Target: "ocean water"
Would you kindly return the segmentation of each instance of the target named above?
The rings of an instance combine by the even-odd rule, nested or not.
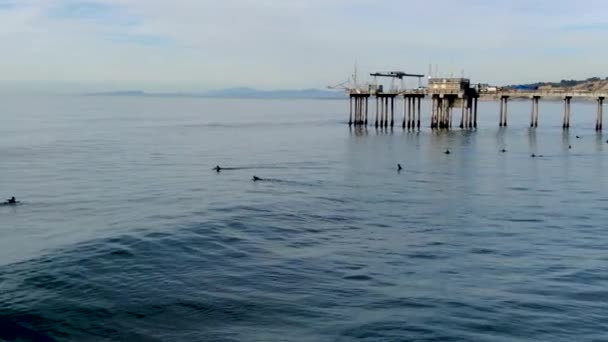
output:
[[[0,341],[607,341],[608,335],[608,136],[594,132],[594,103],[574,103],[570,132],[561,132],[561,103],[541,102],[539,129],[529,130],[529,102],[511,102],[508,128],[498,128],[498,103],[480,103],[478,130],[430,131],[426,102],[421,131],[348,129],[346,100],[250,100],[53,96],[0,96],[0,197],[16,196],[21,205],[0,207]],[[218,173],[210,169],[216,165],[235,168]],[[396,164],[401,163],[405,170],[397,173]],[[254,174],[266,180],[251,182]]]

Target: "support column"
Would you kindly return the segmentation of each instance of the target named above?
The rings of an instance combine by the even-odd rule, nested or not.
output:
[[[387,96],[385,99],[385,112],[384,123],[384,127],[387,127],[388,125],[388,117],[390,108],[389,107],[389,99]]]
[[[562,129],[564,130],[566,129],[566,125],[567,109],[567,97],[565,97],[563,101],[564,105],[563,106],[563,118]]]
[[[394,97],[392,97],[390,98],[391,104],[391,119],[390,126],[393,127],[394,125]]]
[[[444,128],[449,128],[449,105],[449,100],[445,99],[443,101],[443,124]]]
[[[440,96],[438,99],[437,110],[438,124],[438,128],[443,128],[443,100]]]
[[[435,128],[435,104],[436,100],[434,95],[431,95],[431,103],[430,107],[431,111],[431,123],[430,127],[432,128]]]
[[[464,105],[464,120],[463,127],[468,129],[471,125],[472,121],[472,98],[467,98],[467,99]]]
[[[403,102],[405,114],[406,117],[403,118],[403,128],[407,127],[409,130],[412,124],[412,98],[408,96],[405,97],[405,102]]]
[[[380,104],[380,115],[379,126],[382,127],[383,127],[384,123],[384,98],[380,98],[379,100]]]
[[[475,128],[477,128],[477,119],[478,101],[478,97],[474,97],[473,106],[473,123],[472,127]]]
[[[471,99],[471,102],[469,110],[469,115],[468,128],[472,128],[473,126],[473,116],[475,108],[474,109],[475,104],[474,99]]]
[[[499,125],[500,127],[507,126],[508,103],[508,96],[501,96],[501,104],[500,109],[501,113],[500,114]]]
[[[359,113],[359,98],[357,97],[354,98],[355,102],[355,114],[353,116],[353,123],[356,127],[357,126],[357,122]]]
[[[531,116],[531,121],[530,126],[531,128],[534,127],[535,117],[535,107],[536,109],[535,101],[535,97],[532,97],[532,101]]]
[[[472,125],[472,114],[473,98],[467,98],[467,101],[463,104],[465,113],[464,118],[464,122],[463,124],[464,128],[470,128]]]
[[[441,124],[441,98],[437,97],[436,102],[436,128],[440,128]]]
[[[452,128],[453,118],[453,107],[451,105],[450,101],[448,101],[448,128]]]
[[[361,124],[362,108],[362,99],[363,98],[359,97],[357,99],[357,112],[356,125],[360,125]]]
[[[402,128],[405,128],[406,126],[407,107],[407,98],[404,94],[403,103],[403,117]]]
[[[538,127],[539,115],[539,101],[540,97],[535,97],[535,113],[534,126],[535,128]]]
[[[449,101],[448,104],[448,110],[449,116],[448,114],[449,122],[449,128],[451,128],[453,127],[454,119],[454,108],[453,104],[455,104],[451,101]]]
[[[443,115],[444,113],[443,120],[444,118],[443,122],[444,128],[449,128],[449,120],[450,122],[449,115],[449,100],[445,99],[443,101]]]
[[[572,113],[572,108],[571,104],[572,100],[572,97],[568,97],[568,121],[566,123],[566,128],[570,129],[570,117]]]
[[[376,110],[375,123],[375,127],[377,128],[379,123],[378,119],[379,109],[379,99],[376,95]]]
[[[503,127],[507,127],[507,114],[509,114],[509,109],[507,106],[509,103],[509,97],[507,96],[505,96],[505,111],[502,117],[502,125]]]
[[[464,128],[465,116],[465,108],[466,108],[465,104],[467,100],[466,97],[463,96],[462,100],[461,111],[460,125],[459,126],[461,129]]]
[[[408,110],[410,114],[410,121],[408,124],[408,128],[410,128],[414,129],[416,122],[416,98],[411,96],[408,105]]]
[[[599,128],[600,132],[603,128],[603,103],[604,97],[600,97],[599,100],[600,118],[599,122],[600,122]]]
[[[353,120],[353,98],[351,95],[349,99],[350,105],[350,110],[349,119],[349,123],[348,121],[349,126],[352,125],[353,121],[352,118]]]
[[[385,113],[386,109],[385,108],[385,98],[380,98],[381,109],[380,116],[380,127],[384,127]]]
[[[362,124],[363,118],[363,99],[361,96],[359,99],[359,111],[358,120],[357,124],[360,125]]]
[[[447,102],[445,98],[442,98],[441,101],[441,111],[442,117],[441,124],[441,128],[446,128],[447,124],[447,119],[446,121],[447,115],[447,111],[446,104]]]
[[[504,110],[504,99],[501,95],[500,104],[500,108],[499,123],[499,127],[502,127],[503,118]]]
[[[472,127],[473,109],[473,102],[472,99],[470,105],[468,109],[467,122],[467,128],[471,128]]]
[[[598,97],[597,101],[598,105],[597,110],[596,127],[596,131],[600,131],[602,130],[603,122],[603,103],[604,97]]]
[[[438,128],[439,122],[439,98],[437,95],[433,100],[433,107],[432,105],[433,113],[432,128]]]
[[[421,125],[421,103],[422,97],[417,97],[417,128],[420,129]]]
[[[368,122],[368,115],[369,97],[365,97],[365,114],[364,125],[367,126]]]

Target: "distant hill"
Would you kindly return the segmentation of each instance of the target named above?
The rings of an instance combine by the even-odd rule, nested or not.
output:
[[[340,91],[335,91],[316,89],[286,90],[261,90],[245,87],[230,88],[199,93],[178,92],[174,93],[152,93],[136,90],[117,91],[89,93],[85,95],[92,96],[111,96],[156,97],[190,97],[213,98],[248,98],[271,99],[335,99],[345,97],[344,93]]]
[[[252,88],[243,87],[241,88],[230,88],[221,90],[205,92],[202,96],[211,97],[221,97],[244,98],[341,98],[345,96],[343,92],[314,89],[288,90],[270,90],[272,91],[259,90]]]
[[[545,89],[551,88],[562,89],[582,90],[595,91],[608,91],[608,78],[604,79],[597,77],[594,77],[583,80],[562,80],[559,82],[539,82],[526,84],[512,85],[507,86],[507,88],[518,89],[523,90],[544,88]]]

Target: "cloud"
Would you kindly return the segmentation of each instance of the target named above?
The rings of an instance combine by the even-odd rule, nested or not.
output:
[[[603,14],[608,8],[608,3],[593,0],[586,6],[563,0],[515,1],[503,2],[470,0],[463,4],[447,0],[414,1],[330,0],[289,1],[277,0],[145,0],[28,0],[12,1],[0,0],[0,42],[4,56],[0,64],[0,76],[6,79],[108,83],[175,88],[211,88],[227,86],[259,86],[269,88],[321,86],[345,79],[357,60],[363,72],[386,69],[425,73],[429,63],[439,64],[439,70],[447,75],[465,73],[476,80],[494,83],[505,83],[595,76],[603,63],[597,58],[608,51],[602,42],[605,31]]]

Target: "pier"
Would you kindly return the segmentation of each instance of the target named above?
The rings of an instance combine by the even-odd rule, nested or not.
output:
[[[603,129],[603,105],[604,99],[608,96],[607,92],[581,91],[553,90],[551,91],[523,91],[505,90],[491,93],[481,94],[480,98],[487,100],[493,100],[500,99],[501,103],[499,117],[499,126],[507,126],[508,104],[510,98],[517,99],[530,99],[532,104],[531,111],[530,127],[534,128],[538,127],[539,117],[539,103],[541,98],[553,100],[562,100],[564,105],[562,127],[565,131],[570,128],[571,110],[571,103],[572,99],[587,100],[595,100],[597,104],[595,130],[600,131]]]
[[[422,124],[421,102],[424,98],[430,100],[430,109],[428,125],[432,129],[452,129],[455,125],[454,109],[459,111],[458,127],[462,129],[477,128],[478,101],[500,101],[498,117],[498,127],[508,127],[509,101],[514,99],[521,100],[529,99],[531,101],[530,128],[537,128],[539,123],[539,104],[541,99],[563,100],[563,107],[562,129],[568,130],[570,126],[572,100],[595,100],[597,104],[595,127],[596,131],[603,131],[603,103],[608,94],[607,92],[582,91],[572,91],[560,89],[550,90],[536,90],[522,91],[510,89],[490,89],[472,85],[468,78],[428,78],[428,86],[411,89],[403,87],[403,79],[409,77],[418,78],[419,85],[424,75],[393,71],[371,73],[375,82],[366,86],[344,87],[350,99],[350,114],[348,124],[357,126],[392,127],[399,121],[399,114],[395,112],[395,102],[403,98],[402,129],[420,129]],[[393,82],[387,92],[377,81],[378,77],[390,78]],[[375,100],[375,118],[373,123],[369,117],[369,100]],[[401,81],[401,86],[396,85],[396,81]]]

